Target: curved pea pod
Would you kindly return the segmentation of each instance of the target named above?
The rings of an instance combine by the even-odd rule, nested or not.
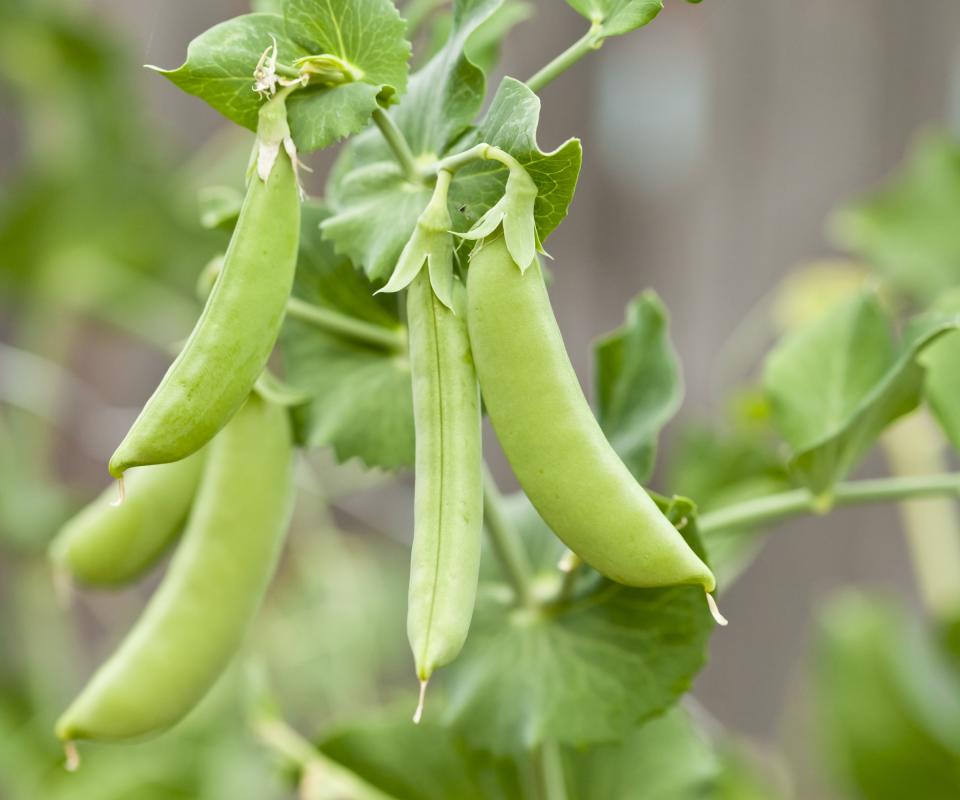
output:
[[[519,483],[547,524],[574,553],[610,579],[629,586],[654,587],[678,584],[701,584],[708,593],[715,589],[715,577],[634,478],[605,437],[588,404],[566,352],[537,261],[522,272],[514,262],[501,235],[483,241],[471,258],[467,281],[469,334],[480,386],[489,417]]]
[[[80,584],[103,587],[120,586],[134,581],[158,561],[181,532],[200,481],[206,449],[178,462],[134,469],[127,477],[126,496],[122,503],[116,504],[116,487],[110,487],[66,523],[50,545],[49,554],[55,569],[68,575]]]
[[[251,176],[244,202],[220,272],[203,312],[187,342],[110,460],[110,473],[119,479],[129,467],[175,461],[190,455],[212,439],[242,405],[269,358],[281,326],[296,267],[300,224],[300,193],[292,153],[278,147],[258,163],[268,165]],[[268,103],[261,113],[261,121],[268,107],[275,116],[277,110]]]
[[[424,686],[434,669],[453,661],[464,645],[474,609],[478,580],[482,530],[483,498],[480,407],[479,392],[466,326],[464,289],[458,281],[451,296],[456,314],[434,294],[427,271],[423,269],[408,287],[407,304],[416,435],[415,496],[415,527],[411,561],[407,629],[418,676]]]
[[[252,395],[212,444],[198,492],[182,541],[161,584],[134,628],[57,722],[56,734],[68,744],[79,739],[124,740],[156,735],[179,721],[200,701],[228,665],[260,603],[276,565],[289,520],[292,503],[292,447],[289,423],[285,411]]]

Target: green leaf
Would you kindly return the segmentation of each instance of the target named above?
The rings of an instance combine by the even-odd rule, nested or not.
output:
[[[678,360],[669,338],[667,311],[655,292],[647,291],[628,304],[625,325],[595,343],[595,380],[599,420],[606,435],[639,482],[647,481],[653,470],[658,434],[679,408],[684,393]]]
[[[287,37],[283,16],[266,13],[254,13],[236,17],[214,26],[192,40],[188,46],[186,62],[177,69],[158,71],[185,92],[198,96],[230,120],[252,131],[256,130],[261,100],[253,88],[253,73],[262,54],[276,39],[280,61],[287,63],[309,54]]]
[[[960,677],[930,633],[907,618],[899,608],[852,592],[835,599],[821,614],[821,630],[816,650],[816,680],[821,733],[826,751],[853,794],[873,800],[899,800],[908,796],[937,800],[955,798],[960,784]]]
[[[624,34],[643,26],[652,21],[663,8],[662,0],[567,0],[568,4],[597,27],[603,38]]]
[[[928,403],[954,448],[960,450],[960,334],[955,333],[947,336],[942,340],[935,343],[922,355],[920,361],[927,368],[925,390]],[[956,314],[960,312],[960,289],[955,289],[940,298],[933,308],[938,311]]]
[[[786,337],[767,357],[763,383],[772,409],[774,423],[793,451],[790,467],[813,492],[828,501],[833,484],[847,474],[893,420],[913,410],[920,403],[924,372],[917,359],[924,348],[944,333],[956,328],[956,322],[937,317],[917,325],[906,342],[899,348],[890,334],[889,321],[875,292],[867,291],[844,303],[811,324]]]
[[[694,800],[710,797],[719,772],[717,758],[705,736],[696,729],[688,714],[680,709],[673,709],[661,717],[652,720],[633,730],[620,743],[600,746],[581,752],[569,751],[565,756],[572,779],[569,794],[570,800],[594,800],[598,798],[616,798],[620,800]]]
[[[390,160],[372,163],[351,171],[343,180],[337,193],[335,213],[325,220],[322,227],[324,237],[330,240],[338,253],[343,253],[356,263],[361,264],[371,281],[384,282],[389,278],[406,243],[414,230],[417,220],[429,201],[433,191],[428,187],[415,185],[407,181],[396,163]]]
[[[512,78],[504,78],[485,117],[474,134],[458,150],[483,142],[499,147],[517,159],[537,185],[538,192],[535,203],[535,220],[540,241],[544,243],[566,215],[574,194],[582,160],[582,149],[579,140],[572,138],[552,152],[546,153],[539,149],[536,139],[540,113],[540,101],[537,95],[522,83]],[[451,201],[457,209],[464,208],[465,212],[453,215],[458,230],[466,230],[501,198],[506,186],[509,170],[497,161],[484,161],[467,166],[458,172],[451,191]]]
[[[877,268],[900,289],[913,295],[922,302],[934,300],[940,292],[960,284],[960,227],[955,223],[960,217],[960,141],[944,133],[936,133],[921,138],[898,174],[884,187],[862,200],[838,212],[831,224],[833,236],[837,242]]]
[[[365,781],[398,800],[510,800],[525,796],[517,768],[509,761],[501,761],[465,747],[452,732],[429,722],[414,726],[406,713],[402,719],[364,722],[342,728],[319,742],[319,748],[324,754],[362,777]]]
[[[288,317],[281,339],[287,384],[311,396],[310,403],[293,411],[299,440],[309,446],[332,445],[340,462],[356,456],[369,466],[393,468],[412,464],[414,453],[411,377],[406,354],[375,347],[328,332],[312,324]],[[372,297],[372,285],[345,258],[336,256],[319,234],[319,224],[330,213],[321,206],[306,204],[304,209],[303,236],[294,295],[321,307],[332,309],[392,331],[400,327],[395,298]]]
[[[498,584],[482,584],[470,636],[461,657],[448,669],[449,716],[465,739],[476,747],[500,754],[533,748],[547,739],[577,746],[619,740],[642,721],[660,714],[676,701],[705,662],[706,643],[713,625],[700,587],[673,587],[666,589],[631,589],[605,580],[584,567],[569,597],[536,611],[511,607],[511,594]],[[508,505],[508,512],[523,536],[535,568],[538,597],[557,590],[562,579],[556,565],[563,549],[524,497],[517,495]],[[675,501],[667,513],[676,524],[686,517],[683,533],[697,547],[693,506],[687,501]],[[584,703],[584,687],[591,687],[590,703]]]
[[[290,68],[297,59],[312,55],[326,54],[338,57],[363,73],[359,81],[330,87],[317,85],[295,91],[287,103],[291,132],[302,153],[323,147],[364,128],[380,100],[405,90],[410,47],[403,37],[405,26],[390,0],[289,0],[285,6],[285,18],[276,14],[258,13],[236,17],[210,29],[190,42],[186,62],[176,70],[159,70],[184,91],[198,96],[236,123],[255,131],[261,100],[253,88],[253,72],[263,52],[276,40],[280,63]]]

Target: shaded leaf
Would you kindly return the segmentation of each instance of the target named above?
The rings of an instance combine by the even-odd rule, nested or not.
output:
[[[406,714],[400,719],[354,724],[322,739],[318,747],[324,754],[350,769],[372,785],[399,800],[508,800],[525,796],[516,765],[506,759],[501,761],[467,748],[452,732],[429,722],[414,726]]]
[[[654,291],[647,291],[628,304],[625,325],[595,343],[595,380],[599,420],[606,435],[639,482],[647,481],[653,470],[658,433],[679,409],[683,394],[682,380],[678,360],[668,335],[668,319],[666,310]]]
[[[406,355],[339,336],[307,322],[288,318],[281,337],[286,383],[310,396],[310,403],[293,411],[299,440],[308,446],[332,445],[340,462],[356,456],[368,465],[392,468],[412,464],[414,452],[411,377]],[[303,235],[294,295],[321,307],[330,308],[392,332],[400,328],[395,298],[373,297],[371,284],[344,258],[336,256],[319,234],[319,223],[329,213],[324,207],[307,204],[304,209]]]
[[[598,746],[583,752],[570,751],[567,756],[568,772],[572,777],[569,795],[572,800],[593,800],[597,798],[616,798],[620,800],[697,800],[709,796],[718,776],[719,765],[710,743],[695,727],[688,714],[680,709],[675,709],[633,730],[620,743]]]
[[[581,569],[569,597],[536,610],[513,608],[505,588],[495,584],[482,584],[470,637],[460,658],[449,669],[449,715],[459,731],[475,747],[501,754],[531,748],[548,739],[577,746],[619,740],[638,724],[668,709],[686,689],[705,661],[706,642],[713,625],[700,587],[673,587],[666,589],[631,589],[603,579],[587,567]],[[555,565],[564,549],[525,499],[517,495],[509,505],[510,516],[521,532],[535,567],[538,597],[558,590],[562,578]],[[693,504],[676,500],[667,513],[676,524],[685,516],[684,536],[697,548]]]

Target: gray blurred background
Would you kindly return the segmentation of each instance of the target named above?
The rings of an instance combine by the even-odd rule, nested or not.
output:
[[[671,311],[673,336],[684,365],[687,395],[683,418],[708,417],[719,409],[724,384],[715,367],[724,341],[758,301],[797,263],[831,254],[823,229],[832,209],[876,183],[896,165],[918,130],[951,122],[960,112],[960,4],[955,0],[753,0],[707,0],[700,6],[669,0],[665,12],[649,28],[609,43],[543,92],[542,146],[553,147],[572,134],[583,138],[585,157],[582,179],[569,218],[547,245],[556,258],[553,297],[569,349],[585,384],[589,382],[591,338],[620,324],[625,301],[647,286],[657,289]],[[792,691],[803,668],[812,610],[831,587],[853,582],[914,592],[894,508],[839,511],[825,521],[809,520],[783,526],[745,577],[724,598],[724,611],[733,623],[713,638],[712,662],[697,683],[697,695],[711,713],[740,732],[764,738],[780,736],[785,712],[790,718]],[[248,9],[242,0],[156,3],[145,0],[97,0],[92,4],[106,25],[122,31],[133,56],[141,63],[178,66],[190,38],[214,23]],[[509,40],[503,71],[523,79],[582,34],[585,22],[559,0],[534,0],[539,20],[520,26]],[[173,145],[187,153],[224,125],[214,111],[145,71],[138,84]],[[9,118],[0,125],[0,177],[8,164],[12,132]],[[332,154],[309,158],[321,177]],[[146,396],[151,375],[129,391],[132,397]],[[507,487],[511,478],[500,459],[497,474]]]

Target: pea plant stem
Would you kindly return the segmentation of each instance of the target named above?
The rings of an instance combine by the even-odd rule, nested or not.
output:
[[[927,497],[946,496],[960,497],[960,473],[944,473],[934,475],[897,477],[855,481],[838,484],[833,495],[833,504],[838,507],[880,502],[888,502]],[[703,514],[699,520],[699,531],[707,533],[721,529],[754,525],[800,515],[824,513],[814,495],[806,489],[796,489],[750,500]]]
[[[586,34],[543,67],[526,81],[526,86],[536,93],[540,91],[555,79],[591,52],[600,48],[604,40],[598,25],[594,25]]]
[[[390,115],[382,109],[378,108],[373,113],[372,117],[406,176],[412,182],[420,182],[421,178],[420,171],[417,165],[415,157],[405,137]]]
[[[563,768],[562,754],[559,745],[555,741],[547,740],[542,743],[536,752],[535,757],[538,770],[538,779],[542,800],[567,800],[568,796]]]
[[[483,501],[484,523],[496,556],[508,580],[514,591],[519,605],[528,606],[532,601],[530,587],[530,565],[517,532],[507,517],[503,505],[503,498],[488,467],[484,464],[484,497]]]
[[[404,330],[400,326],[387,327],[364,321],[340,312],[318,306],[292,296],[287,303],[287,313],[290,317],[316,326],[328,332],[365,344],[390,351],[403,352],[406,348],[406,338]]]

